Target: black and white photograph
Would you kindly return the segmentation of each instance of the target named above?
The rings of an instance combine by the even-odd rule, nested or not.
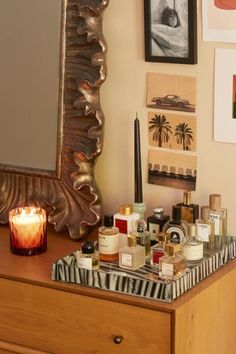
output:
[[[190,64],[197,64],[197,40],[196,7],[196,0],[144,0],[144,12],[145,34],[145,60],[148,62],[160,62]]]

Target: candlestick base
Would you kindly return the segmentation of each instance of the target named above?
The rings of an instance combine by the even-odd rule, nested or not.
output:
[[[144,219],[144,215],[146,211],[146,205],[143,201],[143,203],[134,203],[133,206],[133,211],[139,214],[140,215],[140,219]]]

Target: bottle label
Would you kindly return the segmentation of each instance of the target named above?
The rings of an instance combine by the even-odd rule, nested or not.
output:
[[[161,265],[161,275],[165,277],[165,276],[172,277],[174,274],[174,268],[173,264],[169,264],[169,263],[162,262]]]
[[[132,267],[133,263],[133,256],[131,254],[121,253],[121,265],[125,266]]]
[[[128,232],[128,221],[126,220],[119,219],[115,219],[115,225],[119,230],[119,232],[123,234],[127,234]]]
[[[196,245],[183,245],[182,251],[183,255],[186,259],[188,261],[192,261],[199,260],[203,258],[203,243]]]
[[[92,270],[92,258],[87,257],[83,257],[79,256],[81,257],[77,257],[77,263],[79,268],[83,268],[85,269]]]
[[[197,224],[197,232],[198,236],[203,240],[201,241],[208,242],[210,241],[211,230],[211,226],[210,224],[198,223]]]
[[[215,213],[211,211],[210,214],[210,219],[214,220],[215,226],[215,234],[218,235],[222,235],[222,216],[220,214],[216,213]]]
[[[149,239],[154,240],[158,239],[157,238],[157,236],[160,231],[160,225],[155,223],[149,223],[149,230],[151,234],[151,238]]]
[[[99,233],[99,252],[103,254],[117,254],[119,251],[119,234],[110,235],[106,235]]]
[[[169,227],[166,231],[167,232],[170,234],[170,242],[173,243],[182,243],[184,239],[185,235],[183,231],[179,228],[175,226],[173,226]]]
[[[153,264],[159,264],[159,262],[160,258],[164,255],[164,251],[162,250],[157,250],[153,249],[152,252],[152,260]]]

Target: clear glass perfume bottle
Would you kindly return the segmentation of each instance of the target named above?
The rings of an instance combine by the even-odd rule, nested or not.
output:
[[[209,197],[210,214],[210,218],[215,221],[215,235],[222,236],[227,236],[227,209],[223,208],[221,208],[221,195],[219,194],[211,194]]]
[[[200,262],[203,258],[203,242],[197,234],[197,231],[196,224],[192,223],[188,223],[188,232],[186,237],[182,245],[182,253],[188,263],[188,265],[194,265]]]
[[[119,207],[119,213],[114,214],[114,226],[118,228],[119,229],[120,239],[120,246],[126,245],[127,243],[127,235],[131,233],[134,229],[135,221],[136,221],[141,218],[140,217],[138,213],[133,212],[133,206],[130,204],[124,204]]]
[[[147,225],[145,221],[146,220],[140,219],[135,222],[135,231],[132,232],[132,235],[135,235],[137,242],[137,244],[143,246],[145,249],[146,262],[150,260],[150,255],[151,245],[150,241],[151,237],[151,233],[145,229]]]
[[[167,254],[160,258],[160,269],[159,274],[161,278],[168,279],[173,279],[180,276],[184,274],[186,267],[186,261],[184,257],[180,252],[181,248],[181,245],[179,244],[168,243],[165,247],[165,252],[166,250]]]
[[[210,207],[208,206],[202,206],[201,209],[201,218],[197,220],[196,219],[196,223],[197,233],[204,243],[208,245],[209,247],[207,248],[213,248],[215,244],[215,222],[210,217]]]
[[[185,237],[187,233],[187,222],[183,220],[181,220],[181,207],[176,205],[172,207],[172,219],[167,222],[163,227],[163,232],[168,232],[170,235],[170,242],[173,243],[183,243]]]
[[[135,270],[141,267],[145,264],[145,249],[143,246],[137,245],[137,241],[135,236],[133,235],[128,235],[127,240],[127,245],[121,248],[119,252],[119,266],[122,268]]]
[[[157,243],[151,247],[151,266],[158,269],[159,267],[159,262],[160,258],[164,256],[165,252],[165,245],[169,242],[170,238],[170,233],[160,232],[157,237],[158,243]]]
[[[118,260],[119,258],[120,239],[119,230],[118,228],[113,226],[113,216],[111,215],[105,215],[104,217],[103,226],[98,229],[98,244],[99,254],[100,260],[105,261],[111,261]]]
[[[181,220],[184,220],[189,223],[194,223],[199,217],[199,205],[191,203],[191,192],[189,191],[184,191],[183,194],[183,202],[177,204],[181,209]]]
[[[164,214],[164,208],[160,207],[158,207],[153,210],[153,212],[154,214],[148,217],[147,218],[147,228],[151,233],[151,245],[155,244],[157,241],[157,236],[159,232],[162,232],[163,227],[166,222],[170,220],[170,216]]]
[[[87,240],[82,245],[81,250],[79,250],[76,254],[76,258],[78,267],[90,270],[95,270],[99,269],[99,254],[97,250],[93,241]]]

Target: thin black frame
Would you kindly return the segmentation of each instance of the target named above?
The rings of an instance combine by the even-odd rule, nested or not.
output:
[[[151,40],[151,0],[144,0],[144,19],[145,41],[145,61],[148,62],[176,63],[181,64],[197,64],[197,0],[188,0],[188,45],[189,53],[188,57],[176,57],[158,56],[152,55]]]

